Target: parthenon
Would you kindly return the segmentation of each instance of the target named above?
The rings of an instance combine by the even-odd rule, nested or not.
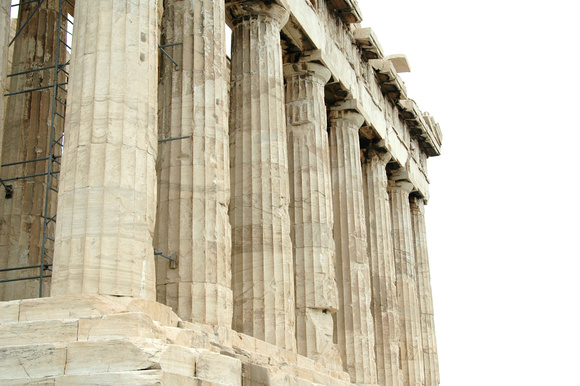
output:
[[[0,0],[0,131],[1,184],[0,213],[0,384],[279,385],[358,385],[436,386],[439,378],[424,211],[429,199],[428,158],[440,155],[442,135],[438,123],[409,98],[400,74],[411,70],[404,54],[385,53],[372,29],[361,27],[362,16],[357,0],[21,0],[16,19],[11,19],[11,0]],[[231,53],[226,42],[226,30],[231,30]]]

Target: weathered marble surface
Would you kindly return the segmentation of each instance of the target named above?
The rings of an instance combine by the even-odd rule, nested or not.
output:
[[[409,199],[409,194],[413,188],[412,184],[408,181],[405,172],[393,175],[389,181],[388,189],[390,198],[391,206],[395,263],[397,275],[397,290],[399,309],[401,339],[400,344],[400,362],[404,385],[415,386],[421,386],[425,383],[422,341],[421,334],[421,323],[420,308],[417,287],[416,262],[415,258],[413,229]]]
[[[149,0],[122,1],[104,0],[97,2],[84,0],[76,2],[75,15],[75,32],[73,37],[65,141],[59,199],[52,295],[57,296],[77,294],[101,294],[155,298],[154,258],[152,241],[155,221],[156,193],[157,118],[158,16],[157,3]]]
[[[338,291],[335,279],[335,247],[333,237],[332,189],[327,128],[327,114],[324,99],[324,87],[330,76],[330,72],[323,66],[312,63],[285,64],[284,71],[286,82],[286,106],[290,187],[290,214],[294,255],[296,303],[296,332],[298,353],[328,365],[340,368],[341,362],[337,348],[333,341],[333,325],[332,314],[338,310]]]
[[[423,357],[425,373],[425,386],[436,386],[440,383],[438,359],[434,320],[433,301],[430,280],[430,272],[425,221],[425,208],[424,199],[417,197],[412,197],[410,202],[413,227],[415,252],[417,275],[417,286],[419,299],[421,323],[421,332],[423,351]]]
[[[232,3],[226,8],[233,23],[232,38],[230,140],[231,192],[230,218],[232,229],[232,286],[234,298],[234,312],[233,325],[236,330],[290,350],[296,350],[295,326],[294,273],[288,206],[290,198],[288,173],[286,127],[284,108],[284,92],[280,30],[288,19],[288,11],[279,5],[250,0]]]
[[[110,384],[225,385],[258,384],[275,385],[345,385],[350,384],[348,373],[332,370],[321,364],[295,353],[224,327],[183,321],[168,307],[145,299],[96,295],[84,295],[5,302],[0,302],[0,371],[0,383],[4,385],[37,384],[73,384],[94,385]]]
[[[365,210],[372,288],[372,299],[371,306],[374,319],[375,335],[375,349],[377,368],[378,383],[382,385],[402,385],[402,376],[399,366],[399,345],[400,337],[399,314],[396,284],[396,276],[393,245],[390,202],[387,190],[387,179],[386,166],[391,157],[385,149],[369,148],[365,153],[365,161],[363,165],[363,182],[365,201]]]
[[[13,186],[13,198],[6,199],[4,194],[0,195],[0,257],[0,268],[10,268],[40,265],[41,258],[46,192],[46,175],[36,177],[5,182]],[[21,28],[30,17],[30,21],[13,43],[12,74],[42,68],[46,69],[16,76],[10,78],[10,91],[15,92],[54,85],[55,79],[54,67],[58,41],[57,30],[59,22],[58,17],[58,2],[45,1],[33,15],[38,4],[33,2],[20,6],[17,28]],[[6,164],[47,158],[49,154],[52,104],[52,87],[43,90],[15,95],[7,97],[6,115],[3,130],[1,163]],[[0,284],[0,300],[7,300],[38,297],[39,293],[39,279]],[[47,160],[2,167],[2,179],[8,179],[47,173]],[[41,271],[37,268],[0,273],[0,279],[11,279],[34,276],[38,276]],[[50,215],[56,213],[57,194],[49,194],[48,210]],[[59,138],[63,131],[64,123],[62,119],[56,116],[54,137]],[[44,280],[43,287],[45,297],[49,292],[50,280]],[[45,247],[49,255],[53,256],[53,245],[50,240]],[[54,239],[54,224],[48,227],[48,235]],[[60,74],[58,80],[61,84],[67,80],[64,74]],[[56,109],[60,114],[64,115],[64,108],[59,104]],[[59,97],[65,99],[65,92],[59,92]],[[65,56],[63,52],[60,56],[64,62]],[[52,187],[57,188],[57,184],[53,182]],[[61,26],[67,25],[61,21]]]
[[[231,326],[233,307],[231,284],[231,231],[228,213],[230,194],[229,143],[227,117],[229,72],[226,66],[225,39],[225,8],[223,0],[196,0],[186,1],[170,0],[165,2],[161,44],[181,43],[183,45],[165,48],[179,65],[162,55],[159,91],[159,139],[186,138],[159,143],[158,166],[158,206],[154,246],[160,251],[177,259],[177,267],[173,270],[168,260],[160,258],[156,261],[157,299],[164,304],[170,305],[181,318],[209,324]]]
[[[0,92],[2,96],[0,99],[0,162],[2,159],[2,147],[1,147],[4,129],[4,118],[5,100],[4,93],[8,90],[6,77],[10,69],[8,65],[9,53],[9,44],[11,21],[10,16],[11,0],[0,0]]]
[[[358,384],[377,384],[376,362],[374,349],[375,345],[374,323],[370,308],[372,295],[369,256],[368,258],[362,174],[360,155],[359,130],[365,119],[358,113],[346,111],[332,111],[329,116],[330,124],[330,154],[332,177],[334,217],[334,231],[336,250],[336,278],[339,289],[339,309],[335,316],[335,332],[345,370],[351,375],[352,381]]]

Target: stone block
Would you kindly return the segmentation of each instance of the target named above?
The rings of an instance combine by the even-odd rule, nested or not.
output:
[[[212,346],[211,344],[215,339],[215,335],[212,328],[210,326],[187,322],[180,321],[178,324],[179,328],[184,333],[179,333],[175,330],[172,334],[177,338],[180,334],[182,340],[190,338],[189,342],[186,346],[203,349],[211,350]],[[183,334],[187,334],[187,336]]]
[[[176,327],[181,319],[173,312],[171,308],[160,303],[142,298],[124,298],[127,302],[127,311],[132,312],[142,312],[147,314],[154,320],[159,322],[165,326],[169,326]]]
[[[183,386],[196,385],[196,380],[192,377],[188,377],[178,374],[174,374],[159,370],[146,370],[142,371],[113,372],[76,375],[67,375],[55,378],[55,385],[69,385],[74,386],[81,385],[85,386],[122,385],[160,385]]]
[[[165,336],[171,344],[189,347],[204,348],[206,347],[198,347],[192,344],[194,337],[194,332],[190,330],[187,330],[176,327],[166,327],[162,330],[165,332]],[[206,343],[209,345],[209,342]]]
[[[271,385],[282,386],[312,386],[313,384],[312,382],[296,377],[286,374],[274,374],[271,379]]]
[[[164,346],[160,341],[140,339],[117,339],[119,340],[76,342],[72,343],[67,347],[68,351],[68,358],[66,370],[66,375],[74,375],[111,372],[137,371],[138,370],[159,369],[159,359]]]
[[[270,385],[270,372],[267,368],[246,362],[242,362],[242,386],[265,386]]]
[[[233,340],[233,348],[237,348],[251,352],[255,352],[256,350],[256,338],[254,338],[248,335],[239,333],[241,334],[238,334],[239,339],[235,340]]]
[[[237,332],[236,332],[230,328],[223,326],[214,326],[214,331],[216,338],[218,344],[226,346],[232,347],[234,339],[238,339]]]
[[[78,321],[74,320],[47,320],[42,321],[11,323],[0,324],[0,346],[25,345],[29,345],[48,344],[60,342],[73,342],[77,340],[78,328]]]
[[[190,348],[173,345],[169,345],[161,355],[159,362],[162,370],[175,374],[177,374],[189,377],[194,377],[196,372],[196,363],[200,355],[199,351]]]
[[[17,322],[19,317],[20,305],[21,301],[12,301],[8,302],[0,302],[0,323],[4,323]]]
[[[292,374],[297,378],[304,380],[313,381],[315,377],[315,371],[312,369],[307,368],[298,366],[291,366],[293,369]]]
[[[4,384],[4,380],[25,379],[33,379],[63,375],[67,362],[67,353],[65,348],[49,344],[40,344],[36,345],[32,345],[0,347],[0,384]]]
[[[49,378],[35,379],[35,380],[28,378],[22,378],[24,379],[2,380],[2,386],[19,386],[23,385],[32,386],[38,386],[43,385],[41,386],[55,385],[55,378]]]
[[[410,72],[411,71],[409,63],[407,58],[406,55],[402,54],[393,54],[395,55],[390,55],[386,56],[386,60],[387,58],[393,65],[398,73]]]
[[[204,350],[201,353],[197,362],[196,375],[199,378],[213,382],[223,383],[229,385],[242,385],[242,368],[241,361],[230,357],[221,355]]]
[[[176,326],[180,320],[176,314],[171,311],[171,308],[156,302],[141,298],[119,297],[96,295],[82,295],[80,296],[64,296],[35,299],[29,299],[21,301],[19,321],[27,321],[53,319],[73,319],[124,313],[129,312],[139,312],[147,314],[155,321],[157,321],[166,326]]]
[[[127,313],[107,315],[101,317],[83,318],[79,320],[78,341],[99,340],[108,339],[137,338],[160,339],[164,338],[163,333],[154,323],[150,316],[144,313],[135,312],[137,313]]]
[[[310,370],[315,370],[316,362],[313,360],[303,356],[299,355],[297,357],[297,365],[302,368]]]
[[[276,346],[272,344],[266,342],[259,339],[255,339],[255,352],[268,357],[277,357],[280,349]]]
[[[340,372],[336,371],[330,371],[330,376],[335,379],[346,381],[348,383],[350,383],[350,376],[347,372],[341,371]]]
[[[298,354],[295,352],[282,349],[280,349],[279,352],[279,359],[290,364],[297,364],[298,358]]]
[[[71,297],[67,296],[23,300],[21,304],[20,321],[28,321],[54,319],[74,319],[83,317],[98,316],[126,312],[126,306],[116,298],[105,296],[87,295]]]

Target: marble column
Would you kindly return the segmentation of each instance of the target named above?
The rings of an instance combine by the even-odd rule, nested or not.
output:
[[[7,87],[7,76],[9,56],[9,48],[10,26],[11,22],[10,20],[11,0],[0,0],[0,96],[1,94],[0,103],[0,162],[2,159],[1,155],[2,153],[2,141],[4,129],[4,117],[5,99],[4,94]],[[0,177],[2,177],[3,173],[0,173]]]
[[[152,243],[155,219],[156,197],[157,110],[158,66],[158,13],[157,0],[76,0],[75,29],[73,39],[67,112],[66,133],[59,198],[52,296],[95,294],[138,297],[155,300],[153,247]]]
[[[424,369],[421,336],[420,312],[417,288],[415,255],[409,195],[414,186],[406,179],[404,172],[399,172],[391,177],[388,188],[391,204],[393,242],[395,259],[395,266],[397,274],[397,293],[398,297],[401,339],[400,344],[400,362],[404,386],[424,386]]]
[[[330,123],[330,154],[332,177],[334,220],[334,231],[336,250],[336,278],[339,289],[339,310],[335,316],[335,327],[336,339],[340,349],[344,368],[350,374],[351,382],[358,384],[377,384],[377,377],[374,347],[375,346],[374,325],[370,307],[372,294],[366,230],[361,160],[360,155],[359,130],[364,121],[363,117],[356,112],[340,111],[332,111],[329,117]]]
[[[182,319],[206,324],[231,326],[233,307],[231,285],[231,231],[228,214],[230,194],[229,147],[227,116],[228,93],[225,42],[225,6],[223,0],[166,0],[163,18],[162,44],[182,43],[183,45],[165,48],[179,65],[174,64],[169,58],[162,56],[159,96],[159,139],[183,138],[159,143],[158,161],[158,207],[156,227],[155,248],[174,257],[178,260],[176,268],[172,269],[168,260],[159,258],[156,263],[158,301],[171,306]]]
[[[41,3],[33,2],[19,6],[17,29],[24,27],[14,42],[13,59],[11,73],[20,73],[37,69],[45,69],[15,76],[10,78],[10,91],[16,92],[40,88],[44,89],[7,97],[7,114],[4,121],[1,160],[2,165],[25,161],[37,161],[2,167],[1,174],[3,179],[21,178],[5,183],[13,186],[12,198],[6,199],[4,194],[0,194],[0,257],[0,269],[40,265],[41,261],[47,178],[41,174],[48,171],[47,159],[51,145],[50,140],[53,86],[55,82],[54,68],[58,43],[59,1],[48,0]],[[0,300],[7,300],[39,297],[39,279],[0,283]],[[38,276],[40,271],[36,268],[0,273],[0,279],[10,279]],[[57,194],[50,193],[48,197],[49,217],[56,213]],[[58,115],[55,120],[54,136],[58,139],[62,133],[64,122]],[[43,279],[43,294],[48,294],[50,279]],[[53,256],[52,241],[45,245],[48,255]],[[64,48],[62,44],[59,62],[65,62]],[[53,238],[54,225],[48,227],[48,235]],[[65,75],[58,76],[58,83],[66,82]],[[59,114],[64,115],[64,108],[57,104]],[[66,99],[64,92],[58,91],[60,100]],[[66,27],[65,21],[61,19],[61,26]],[[53,171],[58,166],[53,162]],[[66,38],[63,30],[61,37]],[[38,177],[22,178],[34,175]]]
[[[435,386],[440,383],[439,378],[438,358],[435,333],[433,303],[430,279],[430,271],[427,244],[425,221],[425,208],[424,199],[417,197],[411,197],[410,204],[414,238],[414,248],[416,260],[417,282],[417,286],[419,297],[421,328],[421,332],[426,386]]]
[[[230,137],[231,192],[230,219],[232,227],[232,284],[234,300],[234,312],[233,325],[236,330],[289,350],[296,349],[295,325],[294,275],[289,213],[289,185],[282,62],[280,31],[290,15],[286,9],[276,4],[253,0],[227,2],[226,6],[232,23],[231,102]]]
[[[366,151],[363,167],[363,184],[364,188],[368,245],[368,250],[371,266],[372,299],[371,306],[374,319],[376,344],[375,349],[377,368],[378,383],[382,385],[402,386],[402,375],[399,368],[399,345],[400,335],[398,301],[396,287],[396,275],[393,248],[391,213],[389,198],[387,190],[387,179],[386,166],[391,157],[385,150],[372,148]]]
[[[339,352],[333,341],[333,323],[332,314],[338,310],[338,291],[335,279],[335,247],[333,237],[332,189],[327,128],[327,114],[324,99],[324,87],[331,75],[330,71],[322,65],[311,63],[297,63],[284,65],[284,72],[286,79],[286,107],[290,188],[290,214],[294,255],[296,306],[296,332],[298,353],[313,359],[328,366],[341,367]]]

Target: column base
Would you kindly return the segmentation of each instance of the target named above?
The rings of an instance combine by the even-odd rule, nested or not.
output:
[[[72,384],[95,385],[100,384],[235,385],[249,384],[342,385],[350,384],[348,373],[332,371],[310,359],[224,327],[217,327],[183,321],[165,305],[143,299],[95,295],[48,298],[0,302],[0,375],[0,383],[4,385],[37,384]]]

